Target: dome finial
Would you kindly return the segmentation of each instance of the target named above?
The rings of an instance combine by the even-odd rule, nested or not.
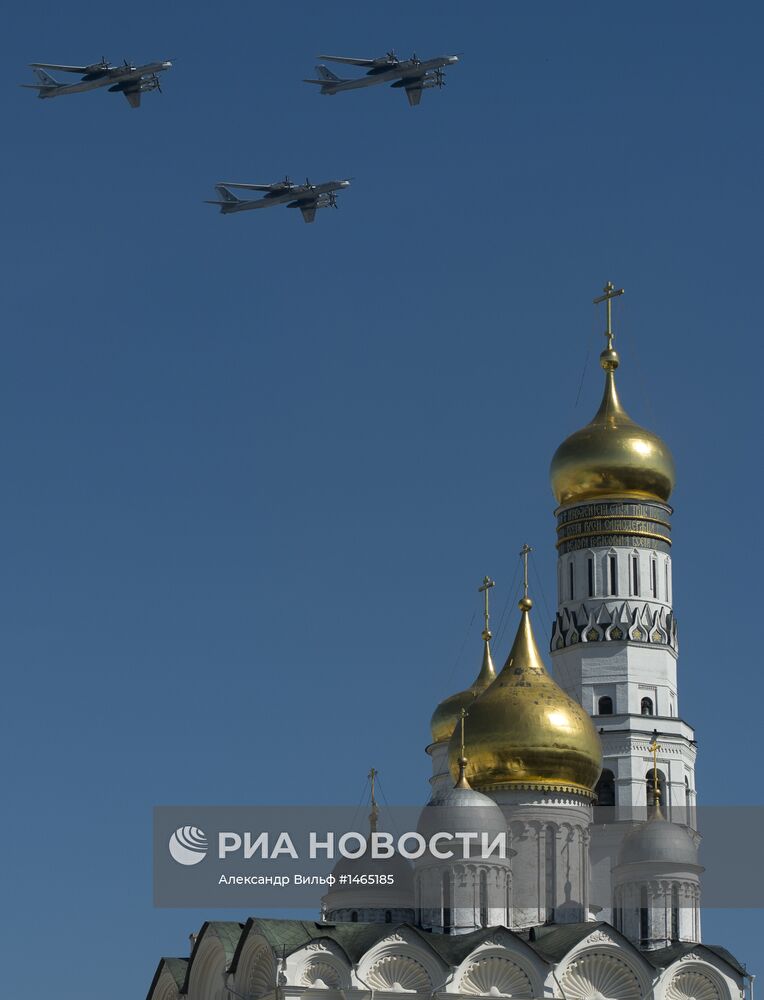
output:
[[[431,731],[434,744],[447,741],[455,731],[459,718],[459,712],[462,707],[469,705],[496,679],[496,673],[491,654],[490,643],[492,636],[489,626],[489,590],[495,586],[495,582],[486,575],[477,592],[484,594],[484,629],[482,633],[484,644],[482,661],[479,673],[469,688],[448,697],[437,706],[431,721]]]
[[[489,592],[491,588],[495,586],[495,582],[487,576],[485,576],[482,584],[478,589],[479,592],[484,594],[484,629],[482,635],[483,641],[488,642],[492,637],[489,626]]]
[[[601,366],[607,371],[613,371],[618,367],[619,359],[617,352],[613,349],[612,312],[612,299],[624,294],[624,288],[616,289],[613,283],[608,281],[603,289],[604,294],[594,299],[593,304],[600,304],[606,301],[606,326],[605,335],[607,339],[607,346],[600,356]]]
[[[528,596],[529,587],[528,580],[528,556],[533,551],[531,547],[525,543],[519,554],[523,562],[523,597],[518,605],[521,611],[528,611],[532,608],[533,604],[532,600]]]
[[[375,791],[375,782],[379,772],[372,766],[367,776],[370,782],[370,808],[369,819],[370,833],[377,833],[377,826],[379,815],[379,810],[376,802]]]
[[[466,768],[468,761],[465,755],[465,720],[468,715],[466,708],[462,707],[460,711],[460,755],[457,763],[459,767],[459,776],[453,788],[463,788],[470,789],[471,787],[466,778]]]

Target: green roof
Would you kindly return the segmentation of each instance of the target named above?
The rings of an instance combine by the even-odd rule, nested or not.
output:
[[[212,933],[222,942],[227,970],[235,972],[246,941],[250,933],[260,935],[269,944],[276,958],[290,955],[313,941],[324,939],[333,942],[342,950],[351,964],[356,965],[368,950],[395,930],[405,929],[414,934],[448,967],[457,966],[483,941],[502,931],[535,953],[540,959],[551,964],[557,964],[576,946],[598,928],[605,928],[636,954],[640,955],[655,968],[665,968],[691,951],[702,948],[723,961],[741,976],[746,974],[745,968],[724,948],[712,945],[677,943],[668,948],[645,952],[639,951],[620,933],[603,921],[540,926],[518,933],[503,927],[493,927],[459,935],[447,935],[424,931],[409,924],[350,922],[332,923],[287,919],[251,918],[245,923],[218,921],[204,923],[198,936],[190,959],[162,959],[149,992],[149,1000],[164,964],[178,984],[181,993],[187,992],[191,966],[205,935]]]
[[[185,980],[190,959],[173,957],[162,957],[159,962],[150,986],[147,996],[147,1000],[151,1000],[152,994],[164,969],[168,971],[175,981],[179,991],[181,991]]]
[[[448,966],[458,965],[479,943],[496,933],[497,927],[478,930],[467,934],[449,935],[427,932],[406,923],[396,925],[387,923],[342,922],[332,923],[311,921],[252,918],[246,924],[229,971],[235,971],[242,948],[250,931],[261,935],[270,945],[277,956],[288,955],[300,949],[311,941],[319,939],[331,940],[341,948],[352,964],[356,964],[373,945],[396,929],[404,928],[416,935]],[[511,936],[527,945],[525,937],[502,927]],[[593,925],[587,925],[590,931]]]
[[[747,970],[728,950],[720,946],[700,943],[696,944],[685,942],[677,942],[666,948],[643,952],[644,956],[650,963],[659,968],[663,968],[692,951],[703,950],[708,951],[726,963],[740,975],[747,975]]]
[[[186,973],[180,992],[184,994],[188,992],[189,980],[191,970],[197,951],[205,937],[209,933],[214,933],[220,940],[224,949],[226,969],[230,966],[236,953],[245,925],[237,922],[223,921],[209,921],[204,923],[196,939],[192,953],[188,962]]]

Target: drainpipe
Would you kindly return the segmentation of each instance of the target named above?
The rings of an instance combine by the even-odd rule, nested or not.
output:
[[[434,988],[431,992],[431,1000],[434,1000],[436,994],[440,992],[445,987],[446,987],[453,978],[455,974],[457,967],[453,966],[450,970],[448,975],[444,981],[438,986]]]
[[[362,979],[358,973],[358,967],[357,965],[352,969],[356,977],[366,988],[369,992],[369,1000],[374,1000],[374,988],[368,984],[365,980]]]

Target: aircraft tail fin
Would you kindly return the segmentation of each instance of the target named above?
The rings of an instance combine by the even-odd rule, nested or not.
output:
[[[235,206],[239,204],[241,200],[237,197],[224,185],[219,184],[214,186],[220,200],[208,200],[207,203],[219,206],[222,213],[231,212]]]
[[[43,69],[34,67],[33,71],[38,82],[33,84],[21,84],[22,87],[38,90],[38,96],[43,97],[48,96],[54,91],[64,85],[58,81]]]
[[[334,92],[334,87],[347,81],[335,74],[327,67],[323,65],[317,65],[315,69],[319,79],[306,79],[305,82],[321,86],[321,93],[326,94],[330,94]]]
[[[40,68],[35,68],[33,71],[38,80],[41,87],[52,88],[62,86],[62,84],[44,70]]]
[[[231,192],[229,188],[221,184],[215,185],[215,187],[222,200],[226,203],[231,204],[241,200]]]
[[[328,83],[338,83],[343,82],[342,78],[337,75],[324,65],[319,65],[315,67],[316,71],[323,82]]]

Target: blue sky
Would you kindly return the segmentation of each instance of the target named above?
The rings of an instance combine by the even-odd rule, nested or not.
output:
[[[160,954],[184,954],[187,934],[208,914],[152,910],[150,812],[157,803],[356,802],[373,763],[391,802],[426,800],[428,719],[435,703],[470,680],[480,659],[478,582],[492,574],[498,611],[509,601],[521,543],[533,544],[536,634],[546,636],[554,597],[555,553],[548,460],[561,439],[592,416],[600,397],[601,320],[590,301],[608,278],[628,289],[615,308],[621,396],[633,417],[664,435],[676,456],[674,584],[680,635],[680,712],[699,732],[698,791],[706,805],[763,802],[757,731],[764,686],[758,664],[760,610],[762,147],[761,9],[755,4],[401,4],[370,13],[356,5],[155,4],[43,3],[9,10],[0,44],[4,128],[2,242],[4,359],[0,369],[2,492],[2,742],[5,786],[3,935],[9,996],[28,985],[31,965],[54,978],[61,1000],[142,996]],[[426,93],[417,110],[386,88],[325,98],[306,84],[319,50],[375,55],[393,47],[401,53],[463,52],[443,92]],[[137,112],[105,92],[43,102],[15,85],[31,79],[28,61],[94,61],[174,58],[175,66]],[[225,218],[203,203],[220,179],[268,181],[284,176],[354,177],[338,212],[322,212],[313,227],[283,209]],[[753,964],[762,937],[762,913],[707,912],[704,933]],[[503,661],[515,624],[512,617],[495,653]]]

